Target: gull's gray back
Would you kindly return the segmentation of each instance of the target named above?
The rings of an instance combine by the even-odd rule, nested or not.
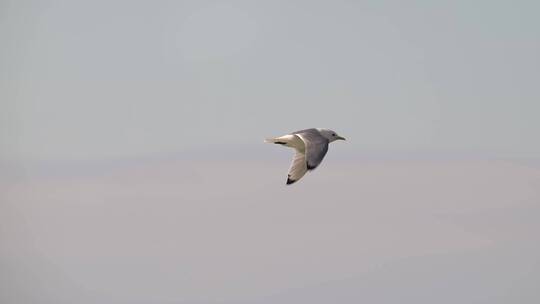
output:
[[[316,168],[322,161],[324,157],[328,150],[329,140],[321,135],[319,131],[314,128],[310,128],[312,129],[307,129],[298,131],[291,133],[301,137],[304,142],[305,146],[305,151],[307,167],[308,170],[312,170]]]

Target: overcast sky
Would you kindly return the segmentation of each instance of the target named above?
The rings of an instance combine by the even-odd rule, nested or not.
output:
[[[314,304],[318,303],[429,304],[540,304],[540,220],[540,159],[540,2],[532,1],[50,1],[0,0],[0,303],[49,304]],[[264,138],[310,127],[332,128],[349,140],[332,144],[322,165],[291,187],[284,185],[292,151],[262,142]]]
[[[310,304],[314,303],[443,304],[535,304],[540,302],[540,245],[538,238],[540,211],[540,166],[506,161],[337,161],[341,150],[333,149],[319,168],[290,187],[285,186],[287,161],[167,161],[98,171],[91,174],[69,174],[45,178],[35,177],[0,185],[0,303],[86,304],[150,303],[163,304]]]
[[[207,145],[224,148],[257,146],[263,138],[309,127],[325,127],[334,129],[348,138],[350,150],[397,153],[406,152],[480,154],[508,157],[533,157],[539,155],[540,71],[540,4],[534,1],[308,1],[9,1],[0,1],[0,133],[1,157],[7,160],[80,160],[169,154],[187,150],[205,149]]]

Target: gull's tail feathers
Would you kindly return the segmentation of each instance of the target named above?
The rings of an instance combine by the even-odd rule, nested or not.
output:
[[[287,142],[280,138],[269,138],[265,139],[266,144],[267,143],[271,143],[283,145],[287,145]]]

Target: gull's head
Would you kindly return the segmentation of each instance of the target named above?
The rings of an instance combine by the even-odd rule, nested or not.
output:
[[[329,142],[332,142],[338,140],[345,140],[345,138],[338,135],[335,131],[327,129],[318,129],[321,135],[329,140]]]

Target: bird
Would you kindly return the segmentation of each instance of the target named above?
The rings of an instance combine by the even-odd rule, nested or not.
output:
[[[329,143],[339,140],[347,140],[343,137],[338,135],[336,132],[329,129],[317,128],[311,128],[293,132],[279,137],[265,139],[265,142],[277,144],[295,149],[295,153],[289,169],[286,184],[290,185],[296,182],[305,175],[306,172],[313,170],[319,166],[326,154],[328,150]]]

